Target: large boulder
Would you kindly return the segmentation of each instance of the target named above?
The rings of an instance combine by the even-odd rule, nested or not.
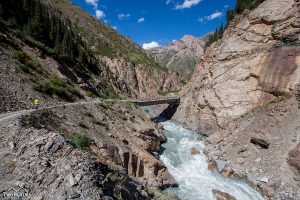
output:
[[[223,192],[219,190],[213,189],[212,191],[216,200],[237,200],[237,199],[229,194],[230,193]]]

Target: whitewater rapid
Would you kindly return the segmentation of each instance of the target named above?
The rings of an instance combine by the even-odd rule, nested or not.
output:
[[[173,196],[175,195],[183,200],[214,200],[213,196],[212,189],[216,189],[230,194],[239,200],[263,200],[264,198],[255,190],[247,184],[245,182],[223,177],[223,176],[216,172],[209,171],[207,168],[207,159],[203,153],[204,145],[202,141],[198,140],[199,134],[188,130],[177,124],[171,121],[166,121],[164,122],[160,122],[164,127],[164,133],[167,138],[167,142],[162,145],[163,150],[160,159],[167,167],[169,171],[179,185],[179,187],[165,190],[168,193]],[[191,155],[191,149],[193,147],[199,150],[201,154],[195,155]]]

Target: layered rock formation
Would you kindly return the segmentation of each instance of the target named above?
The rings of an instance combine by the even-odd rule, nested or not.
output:
[[[123,59],[115,58],[111,59],[107,57],[101,59],[106,63],[109,68],[109,72],[105,75],[109,77],[115,90],[122,94],[135,98],[139,98],[155,96],[161,92],[174,91],[178,91],[181,87],[180,78],[177,72],[171,72],[167,73],[160,70],[153,69],[143,65],[136,66],[131,63],[129,63]]]
[[[1,119],[0,125],[1,133],[1,166],[0,164],[2,178],[0,182],[0,191],[6,191],[12,186],[18,184],[27,189],[32,196],[47,199],[57,199],[68,198],[72,196],[96,199],[107,196],[125,199],[150,199],[143,190],[152,187],[162,188],[176,185],[164,164],[158,160],[158,152],[161,144],[165,139],[147,114],[128,102],[94,101],[95,102],[69,104],[48,109],[32,112],[18,119],[14,117],[6,120]],[[75,149],[73,143],[76,133],[87,135],[92,141],[89,148],[85,150]],[[49,191],[44,194],[40,191]]]
[[[226,30],[223,38],[207,49],[204,56],[199,62],[191,80],[182,91],[183,99],[174,118],[192,129],[212,134],[206,141],[208,145],[205,151],[211,160],[223,160],[241,177],[245,176],[257,186],[269,199],[300,199],[299,188],[299,175],[297,171],[298,166],[296,163],[298,158],[294,153],[298,151],[299,137],[299,116],[300,112],[298,108],[299,101],[300,65],[300,49],[299,45],[300,33],[300,2],[296,0],[286,0],[282,1],[266,0],[252,11],[247,11],[233,19]],[[269,149],[263,149],[250,143],[251,137],[264,139],[270,143]],[[289,158],[287,163],[285,156]]]
[[[205,57],[199,63],[191,80],[183,90],[186,97],[179,109],[177,120],[188,123],[194,129],[207,131],[226,128],[230,122],[255,109],[279,99],[280,96],[286,96],[298,93],[299,75],[299,47],[298,43],[299,39],[299,2],[292,0],[277,2],[269,0],[262,3],[258,8],[251,12],[246,13],[242,16],[236,17],[226,30],[223,39],[213,44],[214,45],[206,50]]]
[[[199,38],[189,35],[185,35],[181,40],[175,41],[170,44],[163,46],[155,48],[149,50],[155,57],[158,62],[165,66],[169,69],[178,72],[182,80],[186,82],[190,79],[194,71],[196,65],[198,61],[204,53],[205,45],[206,40],[207,42],[207,35]]]
[[[0,105],[0,112],[29,108],[34,98],[40,98],[43,107],[55,102],[67,100],[58,95],[53,95],[50,88],[38,90],[50,96],[47,96],[32,90],[33,87],[37,90],[37,85],[42,85],[54,77],[59,82],[72,87],[78,91],[82,99],[87,99],[91,97],[116,98],[116,92],[120,97],[133,98],[156,96],[160,92],[180,90],[180,79],[177,73],[169,73],[167,69],[156,62],[140,47],[128,38],[121,35],[106,24],[93,17],[69,1],[53,0],[42,1],[30,0],[19,4],[14,1],[0,3],[0,7],[8,12],[1,12],[0,37],[0,47],[2,52],[0,56],[1,68],[1,79],[0,98],[5,98]],[[37,23],[37,27],[32,27],[41,37],[33,37],[24,32],[25,26],[30,26],[29,15],[33,14],[38,21],[42,15],[44,20],[48,22],[49,32],[59,30],[58,39],[65,38],[60,45],[64,47],[67,52],[73,52],[73,55],[57,50],[58,46],[54,47],[57,42],[50,41],[51,38],[37,31],[46,29],[41,22]],[[13,18],[19,30],[17,31],[7,23],[8,18]],[[7,9],[11,7],[18,9],[19,15],[13,10]],[[32,14],[27,14],[28,10],[32,10]],[[39,8],[41,16],[37,16]],[[79,98],[71,98],[72,102]],[[23,3],[28,7],[19,6]],[[24,21],[19,17],[24,15]]]

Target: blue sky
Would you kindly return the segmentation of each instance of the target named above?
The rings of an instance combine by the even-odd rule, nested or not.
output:
[[[185,35],[201,36],[213,30],[223,22],[225,21],[226,15],[226,10],[235,6],[235,0],[71,0],[71,1],[102,21],[112,26],[120,33],[129,37],[140,45],[148,48],[159,45],[164,45],[181,38]]]

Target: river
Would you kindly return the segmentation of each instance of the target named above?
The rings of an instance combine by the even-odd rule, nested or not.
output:
[[[167,192],[171,196],[176,196],[183,200],[214,200],[212,190],[215,189],[228,193],[233,196],[238,200],[264,200],[260,193],[255,190],[244,181],[240,181],[232,178],[226,178],[218,172],[213,172],[207,169],[207,157],[202,153],[205,145],[199,138],[199,134],[184,128],[179,124],[171,121],[163,121],[158,122],[164,126],[164,134],[167,138],[167,142],[162,145],[162,152],[159,159],[166,165],[170,173],[178,184],[180,187],[167,189],[163,192]],[[195,155],[191,155],[191,149],[193,147],[200,151],[200,154]],[[147,107],[146,110],[150,111],[150,115],[154,116],[154,112],[151,108]]]

